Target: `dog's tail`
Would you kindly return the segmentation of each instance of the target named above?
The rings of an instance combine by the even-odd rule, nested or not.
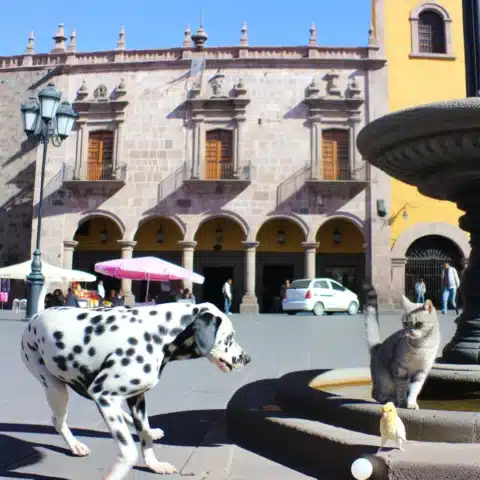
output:
[[[367,342],[370,353],[375,347],[381,343],[380,339],[378,307],[377,294],[375,289],[371,283],[366,283],[364,287],[365,293],[365,298],[364,319]]]

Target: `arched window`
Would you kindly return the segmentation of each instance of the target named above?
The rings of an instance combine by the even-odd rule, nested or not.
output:
[[[436,3],[430,2],[423,2],[412,11],[410,17],[412,45],[411,57],[418,57],[453,58],[453,54],[451,32],[451,25],[452,21],[450,15],[444,7]]]
[[[445,25],[442,17],[437,12],[429,10],[424,10],[419,16],[418,32],[419,42],[419,52],[422,53],[446,54]]]
[[[350,180],[349,158],[350,154],[349,137],[349,133],[347,130],[335,129],[330,129],[322,131],[322,164],[323,180]]]
[[[206,169],[205,176],[206,180],[232,179],[234,175],[233,148],[233,132],[229,130],[216,129],[207,132],[206,137],[205,165]]]
[[[114,143],[114,135],[112,131],[97,131],[89,133],[88,146],[88,180],[111,180],[113,175]]]

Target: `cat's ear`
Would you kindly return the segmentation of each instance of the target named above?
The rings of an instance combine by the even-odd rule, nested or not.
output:
[[[412,302],[406,297],[403,294],[402,296],[402,301],[404,310],[408,313],[417,308],[418,308],[418,305]]]
[[[431,312],[435,309],[434,308],[432,301],[428,299],[428,300],[425,301],[424,306],[425,311],[428,311],[428,313],[433,313]]]

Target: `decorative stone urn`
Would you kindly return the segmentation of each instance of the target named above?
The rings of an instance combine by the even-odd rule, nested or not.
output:
[[[456,319],[457,331],[452,339],[443,349],[442,362],[458,364],[480,364],[480,98],[468,98],[425,105],[392,113],[371,122],[358,134],[357,145],[363,157],[373,165],[395,178],[408,184],[416,186],[421,194],[437,199],[453,201],[465,214],[459,220],[460,228],[471,234],[471,253],[468,266],[463,274],[460,289],[464,305],[463,313]]]

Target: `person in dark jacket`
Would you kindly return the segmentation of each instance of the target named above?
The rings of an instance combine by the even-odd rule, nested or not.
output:
[[[75,307],[79,307],[79,304],[77,298],[73,292],[72,288],[68,288],[68,291],[66,299],[66,306]]]

